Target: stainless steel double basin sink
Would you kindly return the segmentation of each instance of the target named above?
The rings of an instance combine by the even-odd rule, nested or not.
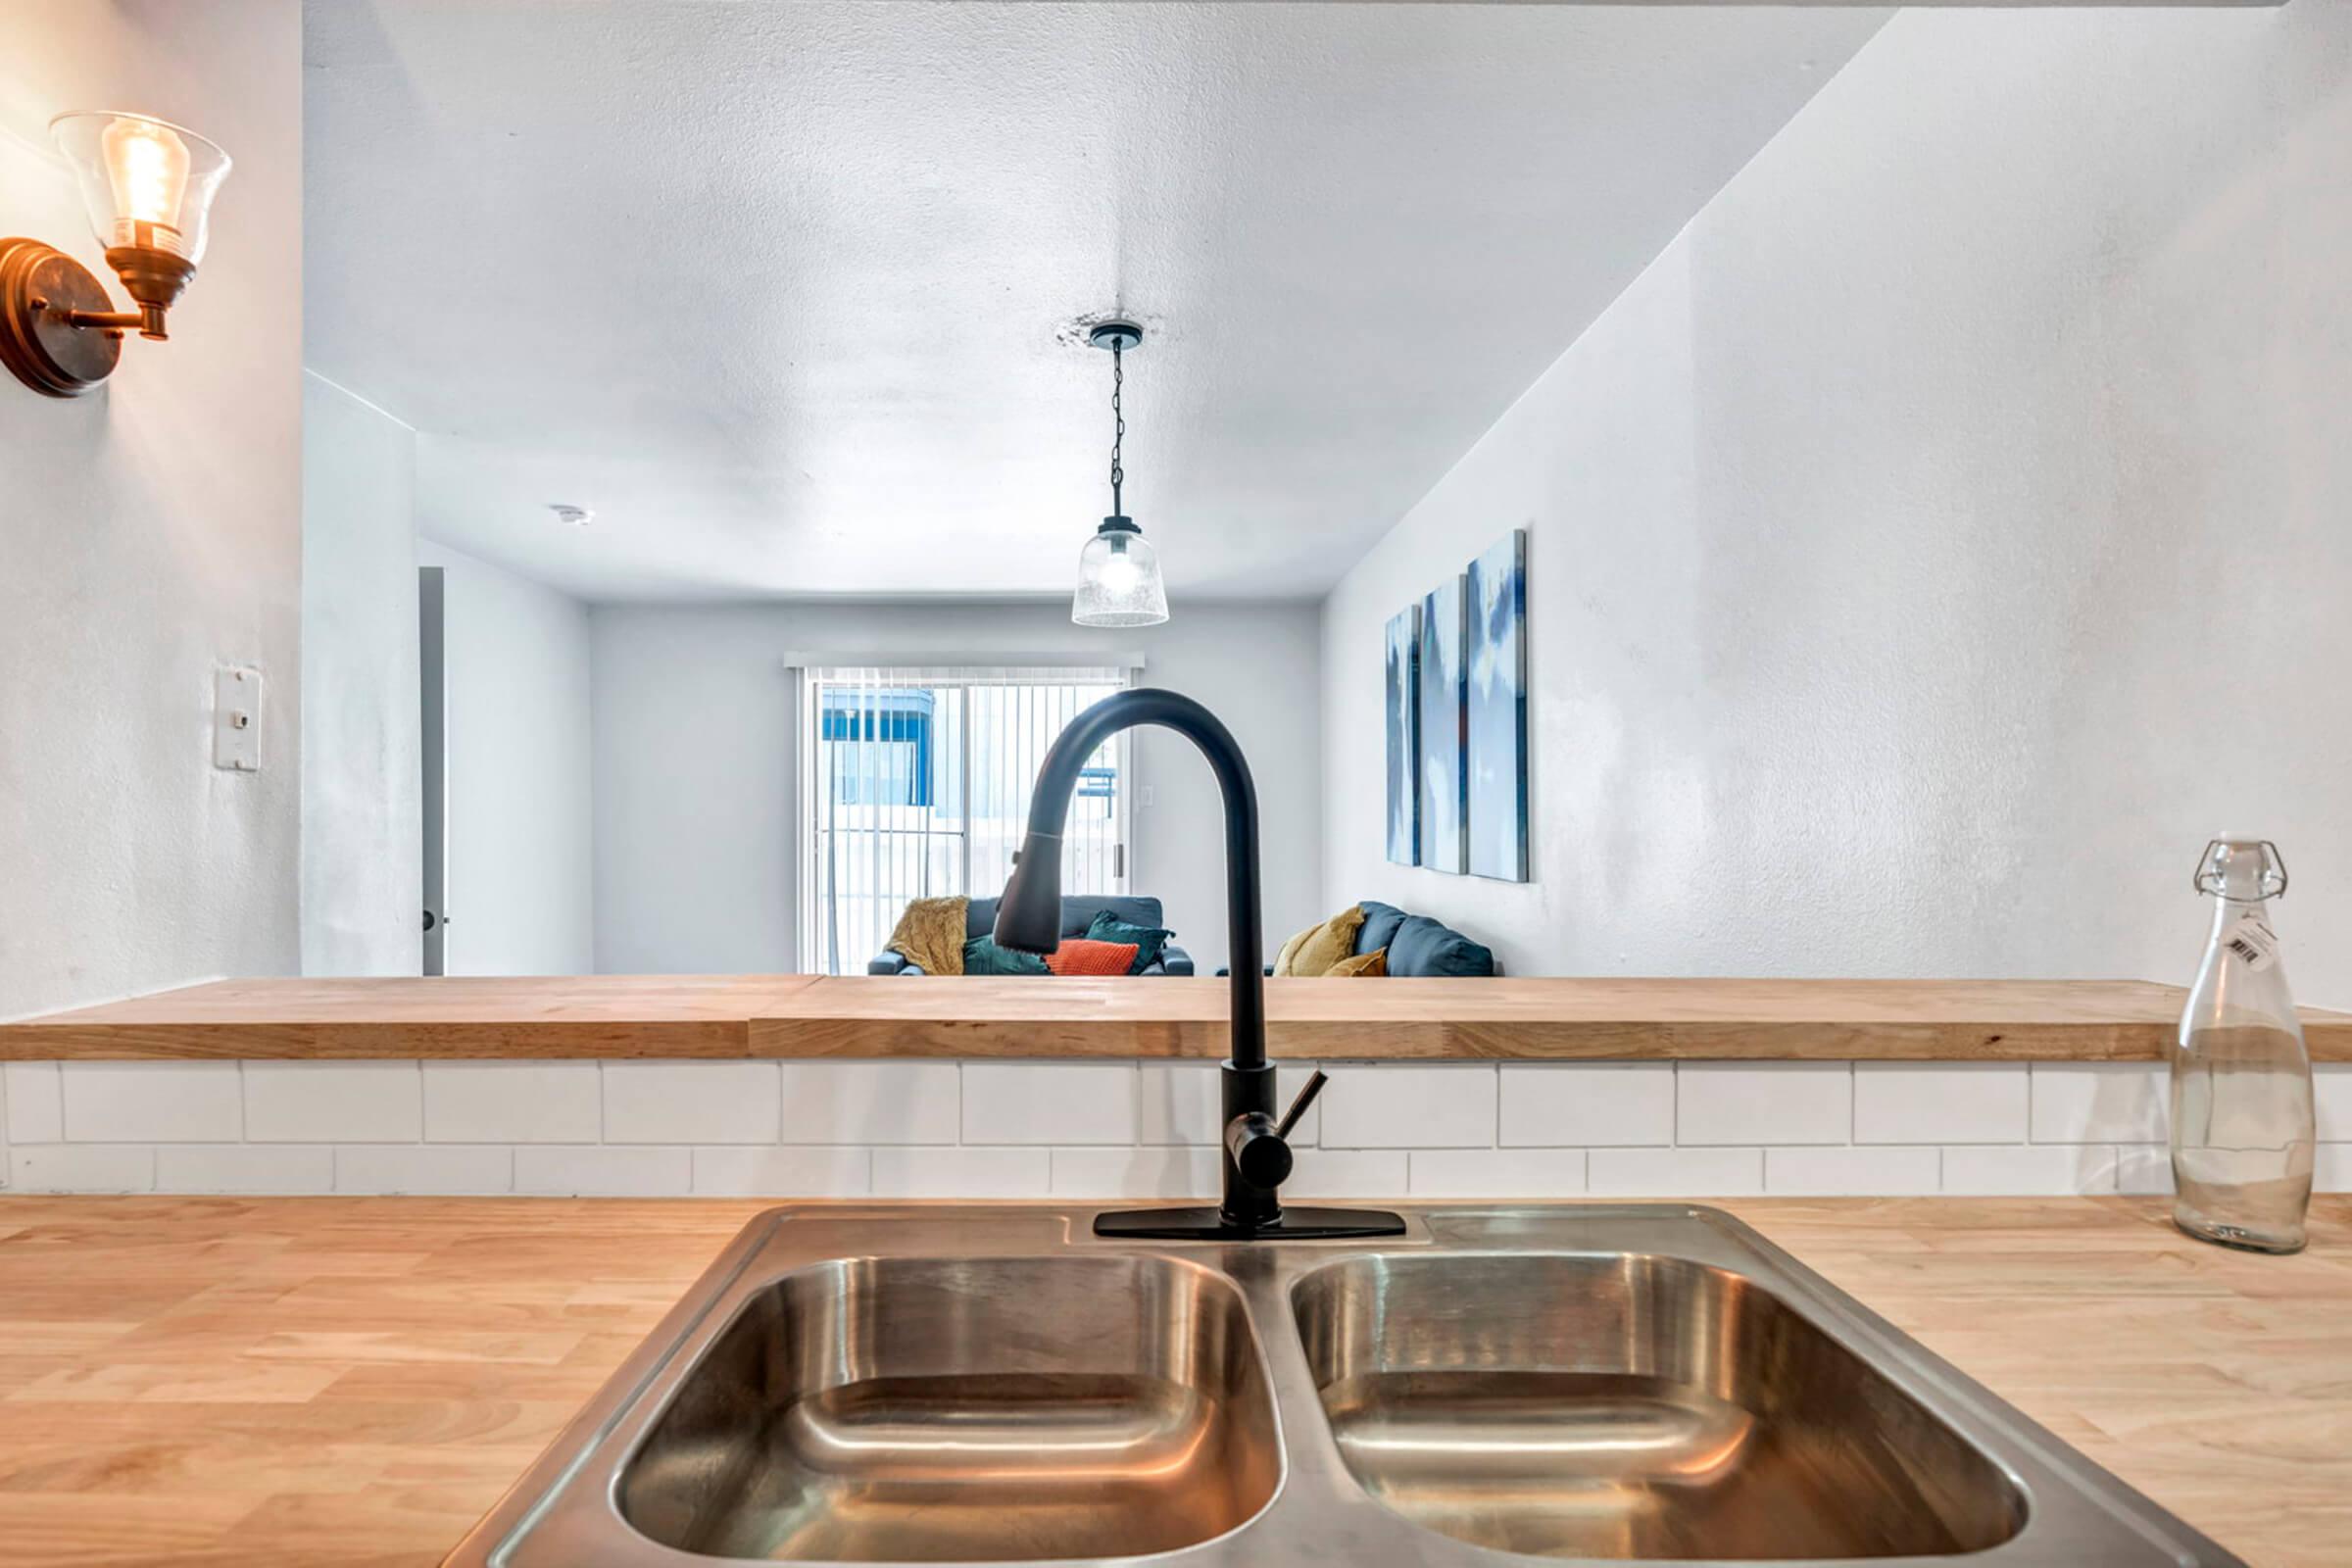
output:
[[[858,1563],[1098,1562],[1161,1557],[1174,1568],[1297,1564],[1494,1568],[1517,1558],[1701,1563],[1974,1562],[2061,1568],[2237,1563],[1725,1213],[1680,1205],[1447,1206],[1406,1209],[1407,1235],[1374,1241],[1182,1245],[1098,1242],[1086,1208],[906,1205],[771,1210],[756,1219],[448,1563],[455,1568],[710,1568],[714,1561]]]

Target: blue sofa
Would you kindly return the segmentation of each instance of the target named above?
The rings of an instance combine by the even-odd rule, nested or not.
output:
[[[1060,934],[1064,940],[1082,938],[1097,914],[1106,910],[1122,921],[1142,926],[1165,927],[1160,900],[1151,897],[1065,896],[1061,901]],[[966,941],[993,932],[999,899],[970,899],[967,909]],[[1161,961],[1139,972],[1143,975],[1194,975],[1194,960],[1186,951],[1172,943],[1163,949]],[[921,976],[926,972],[895,952],[886,951],[868,961],[867,974]]]
[[[1392,977],[1464,976],[1487,977],[1501,975],[1501,965],[1491,950],[1428,916],[1410,914],[1385,903],[1367,900],[1359,905],[1366,915],[1351,951],[1358,956],[1383,948],[1390,950],[1386,973]],[[1264,971],[1270,977],[1274,972],[1269,964]]]

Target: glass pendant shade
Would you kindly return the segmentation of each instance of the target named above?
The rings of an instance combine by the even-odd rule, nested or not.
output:
[[[59,116],[49,124],[52,138],[73,167],[94,233],[105,248],[162,252],[193,267],[204,256],[211,204],[232,162],[219,146],[193,131],[148,117],[109,112],[78,112]]]
[[[1106,518],[1098,532],[1082,549],[1079,584],[1074,597],[1072,619],[1078,625],[1116,628],[1159,624],[1169,619],[1166,600],[1155,553],[1132,521],[1122,516]]]

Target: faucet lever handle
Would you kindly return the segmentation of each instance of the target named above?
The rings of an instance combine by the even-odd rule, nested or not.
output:
[[[1323,1071],[1316,1069],[1302,1087],[1275,1129],[1275,1135],[1287,1142],[1293,1128],[1322,1090],[1328,1079]]]

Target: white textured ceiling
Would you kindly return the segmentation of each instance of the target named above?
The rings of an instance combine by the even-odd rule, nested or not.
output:
[[[1117,306],[1147,321],[1152,338],[1130,362],[1129,509],[1158,545],[1176,595],[1318,594],[1431,485],[1721,185],[1885,20],[1885,10],[1446,5],[311,0],[308,20],[307,363],[417,427],[424,531],[594,599],[1067,591],[1079,546],[1106,507],[1108,358],[1056,339],[1073,318]],[[547,502],[594,507],[589,529],[553,521]]]

